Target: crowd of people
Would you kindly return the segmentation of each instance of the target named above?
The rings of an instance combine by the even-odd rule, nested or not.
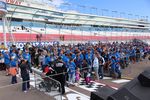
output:
[[[12,75],[12,79],[11,83],[13,84],[17,83],[17,80],[16,75],[18,72],[18,68],[22,69],[21,70],[21,76],[23,80],[22,90],[25,92],[30,88],[29,81],[30,80],[29,73],[32,72],[31,66],[39,69],[43,70],[43,73],[48,73],[47,68],[55,70],[55,72],[59,75],[56,75],[55,79],[59,81],[61,84],[62,90],[62,94],[66,93],[65,92],[64,85],[65,87],[66,79],[68,84],[69,85],[73,85],[71,84],[77,83],[79,84],[81,76],[84,80],[85,78],[85,83],[88,84],[93,80],[99,80],[104,78],[104,75],[108,75],[114,78],[121,78],[122,72],[121,74],[121,69],[127,68],[129,64],[138,62],[142,60],[146,57],[147,53],[149,50],[148,45],[143,42],[135,40],[134,41],[117,43],[119,42],[107,43],[102,43],[100,42],[96,44],[87,43],[83,44],[71,45],[59,45],[35,46],[30,45],[30,43],[27,43],[22,50],[14,45],[0,52],[0,63],[4,63],[6,65],[1,65],[0,69],[6,69],[7,76],[8,75]]]

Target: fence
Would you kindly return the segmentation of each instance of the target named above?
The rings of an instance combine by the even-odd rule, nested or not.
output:
[[[62,100],[61,89],[61,84],[57,81],[52,78],[48,77],[47,77],[44,75],[38,70],[34,68],[31,70],[33,70],[33,74],[30,74],[30,83],[31,87],[29,91],[27,91],[27,93],[22,92],[22,84],[23,82],[19,79],[21,79],[19,74],[18,76],[17,74],[18,78],[17,79],[18,83],[14,84],[10,84],[11,77],[7,76],[5,76],[5,74],[2,70],[0,73],[0,78],[1,76],[0,83],[0,96],[2,100],[7,100],[11,98],[11,100],[28,100],[26,99],[31,100],[32,98],[32,100],[36,99],[34,100]]]
[[[38,90],[42,91],[52,97],[56,99],[57,100],[62,100],[62,95],[61,94],[62,92],[61,87],[61,83],[54,79],[50,77],[46,76],[40,71],[35,68],[32,68],[32,69],[34,73],[34,87]]]

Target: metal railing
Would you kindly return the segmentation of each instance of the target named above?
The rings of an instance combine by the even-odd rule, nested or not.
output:
[[[32,68],[32,70],[34,74],[34,82],[35,84],[34,85],[36,89],[42,91],[52,97],[56,99],[57,100],[62,100],[62,94],[61,83],[58,81],[54,79],[52,78],[54,77],[51,77],[47,76],[37,69],[36,68]]]

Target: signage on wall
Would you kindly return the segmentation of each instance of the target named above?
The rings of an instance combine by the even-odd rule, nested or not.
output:
[[[21,1],[13,0],[6,0],[6,2],[10,4],[21,5],[22,2]]]
[[[0,0],[0,12],[3,13],[7,13],[7,9],[6,2],[5,0]]]
[[[60,43],[58,41],[54,41],[52,42],[30,42],[31,45],[36,46],[43,46],[52,45],[56,45]],[[27,42],[17,42],[19,43],[15,43],[16,47],[22,49],[26,43]],[[8,47],[12,44],[10,43],[6,44],[8,45]]]

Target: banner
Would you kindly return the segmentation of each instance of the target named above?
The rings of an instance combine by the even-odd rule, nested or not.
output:
[[[6,2],[10,4],[21,5],[21,3],[24,1],[20,0],[6,0]]]
[[[7,8],[5,0],[0,0],[0,12],[5,14],[6,12],[7,14]]]
[[[60,43],[58,41],[54,41],[52,42],[30,42],[30,45],[37,46],[43,46],[54,45],[58,45]],[[22,49],[26,43],[27,42],[20,42],[13,44],[16,45],[16,47]],[[7,45],[9,48],[12,44],[13,43],[9,43],[8,41]]]

